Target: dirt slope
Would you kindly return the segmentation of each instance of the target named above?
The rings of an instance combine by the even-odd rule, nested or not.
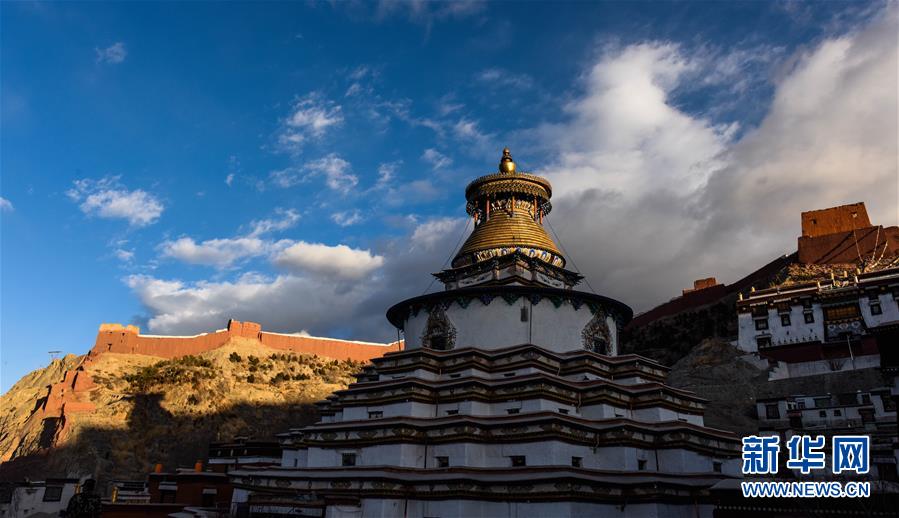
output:
[[[193,465],[196,460],[204,458],[209,441],[230,439],[239,434],[268,439],[290,428],[314,421],[313,403],[353,381],[352,374],[360,369],[362,364],[338,361],[270,349],[253,340],[233,339],[223,347],[200,355],[167,360],[150,356],[107,353],[88,360],[70,355],[24,377],[0,398],[0,458],[5,459],[0,469],[0,479],[13,479],[92,475],[100,479],[142,479],[156,462],[170,468]],[[59,390],[65,403],[57,414],[45,408],[48,395],[73,368],[83,379],[91,380],[74,399],[68,385]]]

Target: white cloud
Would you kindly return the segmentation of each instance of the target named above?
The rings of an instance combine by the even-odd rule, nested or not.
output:
[[[404,161],[400,160],[396,161],[378,164],[378,178],[376,186],[379,187],[384,187],[391,183],[395,177],[397,171]]]
[[[352,210],[344,211],[333,213],[330,218],[338,225],[344,227],[350,226],[361,222],[363,218],[359,210],[356,209]]]
[[[482,71],[476,76],[478,80],[495,88],[513,88],[521,90],[529,89],[534,86],[534,81],[528,74],[517,74],[501,68],[490,68]]]
[[[219,328],[230,318],[261,322],[267,330],[286,332],[313,329],[318,334],[330,334],[333,330],[343,326],[341,320],[351,318],[360,300],[365,297],[365,283],[351,283],[337,288],[332,283],[314,278],[290,275],[281,275],[271,278],[253,274],[245,274],[234,281],[216,282],[203,281],[194,283],[161,279],[143,275],[131,275],[126,282],[150,314],[147,324],[151,332],[170,334],[190,334]]]
[[[273,171],[269,174],[269,181],[276,186],[282,188],[289,188],[305,181],[304,175],[296,167],[289,167],[284,169]]]
[[[218,328],[229,318],[261,322],[266,329],[283,332],[305,329],[317,335],[331,335],[338,331],[362,340],[395,340],[396,333],[384,319],[384,309],[404,298],[420,294],[431,282],[430,272],[444,262],[466,223],[466,217],[418,224],[416,216],[408,215],[403,221],[413,226],[408,235],[385,243],[383,252],[355,249],[342,245],[335,246],[302,242],[294,243],[276,256],[276,263],[289,271],[273,277],[248,272],[231,281],[209,281],[189,282],[138,275],[127,277],[126,282],[147,310],[149,331],[166,334],[191,334]]]
[[[133,250],[129,250],[121,248],[117,248],[113,252],[116,258],[121,261],[126,263],[131,262],[134,258],[135,254]]]
[[[163,257],[170,257],[191,264],[213,266],[219,268],[226,268],[241,260],[265,254],[269,249],[269,243],[261,239],[253,237],[243,237],[206,240],[198,243],[193,238],[183,237],[175,240],[165,242],[160,246]]]
[[[228,187],[231,187],[235,177],[235,173],[228,173],[225,179],[225,182]]]
[[[468,221],[467,218],[442,217],[429,220],[417,225],[412,232],[410,240],[413,250],[417,248],[421,250],[430,252],[436,249],[438,244],[443,245],[447,236],[451,235],[457,238],[461,235],[462,230]],[[452,250],[445,250],[448,255]]]
[[[568,121],[539,128],[534,136],[556,160],[542,171],[553,181],[555,210],[548,220],[562,234],[560,239],[595,287],[642,309],[671,297],[697,278],[713,275],[728,283],[786,252],[795,250],[801,211],[864,200],[878,223],[896,224],[897,132],[896,16],[887,15],[859,32],[829,39],[791,58],[795,64],[775,85],[774,101],[760,126],[735,139],[735,125],[723,125],[680,110],[672,100],[672,92],[693,87],[685,78],[695,77],[708,62],[694,59],[683,48],[668,42],[644,43],[607,51],[585,77],[585,92],[567,106]]]
[[[253,237],[257,237],[268,233],[282,231],[292,227],[299,221],[300,217],[299,213],[294,209],[286,209],[276,208],[275,212],[278,217],[253,221],[251,224],[251,231],[249,235]]]
[[[384,257],[378,255],[374,255],[368,250],[353,249],[345,245],[330,246],[323,244],[300,241],[280,251],[273,259],[275,264],[290,271],[300,273],[308,273],[341,279],[356,280],[363,278],[382,266],[384,262]]]
[[[346,194],[358,184],[359,178],[351,172],[351,164],[334,153],[325,157],[306,163],[304,169],[308,171],[313,175],[324,175],[327,186],[331,189]]]
[[[96,58],[96,63],[119,64],[123,62],[127,55],[127,51],[123,42],[117,42],[103,49],[95,48]]]
[[[459,0],[451,2],[434,2],[426,0],[378,0],[376,11],[377,17],[382,18],[394,15],[406,16],[410,21],[430,26],[433,22],[448,19],[462,19],[482,12],[486,6],[485,2],[478,0]]]
[[[12,203],[7,199],[6,198],[0,197],[0,212],[10,212],[14,211],[14,207]]]
[[[326,99],[320,93],[314,92],[293,102],[290,113],[283,122],[283,126],[278,138],[278,143],[281,148],[293,152],[298,152],[306,141],[312,138],[320,138],[330,129],[338,126],[343,122],[342,107]]]
[[[428,148],[422,153],[421,159],[427,162],[436,170],[450,165],[453,162],[450,158],[433,148]]]
[[[140,227],[152,224],[160,217],[164,209],[162,202],[155,196],[140,189],[129,190],[121,184],[120,177],[114,176],[97,180],[87,179],[75,180],[73,188],[67,191],[67,196],[75,202],[80,202],[79,207],[83,213],[104,218],[117,219],[125,219],[133,226]]]
[[[210,266],[221,269],[228,268],[246,259],[269,255],[289,244],[287,240],[276,241],[262,238],[267,234],[285,230],[294,226],[301,216],[294,210],[275,209],[276,214],[280,217],[252,221],[248,234],[231,238],[210,239],[198,242],[189,236],[163,242],[159,247],[162,257],[172,258],[191,264]]]

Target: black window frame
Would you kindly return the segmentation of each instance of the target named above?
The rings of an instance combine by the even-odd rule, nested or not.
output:
[[[754,319],[755,329],[758,331],[768,330],[769,328],[768,318],[767,317],[763,318],[758,318]]]
[[[47,502],[60,502],[62,498],[62,494],[64,487],[59,485],[45,485],[42,501]],[[51,494],[51,490],[53,491]]]
[[[766,419],[780,419],[781,415],[780,414],[780,409],[778,404],[766,404],[765,407]]]
[[[520,455],[516,455],[514,456],[510,456],[510,463],[512,467],[522,467],[527,466],[526,460],[526,456]]]
[[[583,457],[573,456],[571,458],[571,463],[572,467],[580,468],[583,467]]]
[[[806,324],[810,324],[815,322],[814,313],[812,312],[805,312],[804,315],[804,320]]]
[[[449,457],[447,456],[435,456],[435,461],[438,468],[448,468],[449,466]]]
[[[341,453],[341,467],[352,467],[357,465],[357,453]]]
[[[872,315],[882,315],[883,313],[882,305],[878,302],[875,302],[870,304],[870,310]]]
[[[791,318],[790,314],[785,313],[780,315],[781,322],[781,326],[784,327],[788,327],[792,325],[791,322]]]

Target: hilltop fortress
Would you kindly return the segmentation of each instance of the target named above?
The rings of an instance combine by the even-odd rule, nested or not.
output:
[[[263,332],[260,324],[253,322],[245,322],[230,320],[226,328],[209,333],[187,336],[141,335],[138,326],[115,324],[101,324],[93,347],[88,357],[94,357],[105,352],[150,355],[169,359],[198,354],[221,347],[232,338],[245,338],[258,340],[265,347],[303,354],[312,354],[338,360],[349,360],[366,362],[373,358],[379,357],[388,352],[403,350],[403,342],[380,343],[343,340],[308,336],[304,335]]]

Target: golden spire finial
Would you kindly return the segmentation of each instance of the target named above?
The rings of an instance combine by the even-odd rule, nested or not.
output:
[[[501,160],[499,164],[499,171],[502,173],[513,174],[515,173],[516,165],[512,158],[511,153],[508,147],[503,148],[503,154]]]

